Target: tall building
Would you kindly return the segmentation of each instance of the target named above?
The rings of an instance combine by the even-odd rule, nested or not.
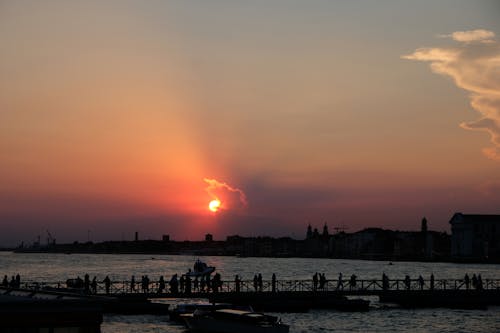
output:
[[[451,256],[456,259],[473,260],[481,259],[482,260],[500,260],[500,215],[487,215],[469,214],[455,213],[450,221],[452,234],[451,239]]]
[[[307,229],[306,238],[307,239],[309,239],[313,237],[312,226],[309,224]]]
[[[428,230],[427,221],[428,220],[424,217],[421,222],[421,231],[422,233],[426,233]]]
[[[328,227],[326,223],[326,221],[323,227],[323,229],[322,236],[325,238],[327,238],[329,235]]]

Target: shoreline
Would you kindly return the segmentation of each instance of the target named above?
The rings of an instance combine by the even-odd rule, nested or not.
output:
[[[436,263],[470,264],[500,265],[500,261],[490,260],[480,260],[450,259],[426,259],[404,258],[373,258],[351,257],[344,257],[304,256],[282,256],[278,255],[270,256],[243,256],[236,254],[221,254],[194,252],[164,252],[132,251],[56,251],[52,250],[18,249],[0,249],[0,252],[10,252],[16,254],[63,254],[67,255],[78,254],[88,254],[129,255],[150,255],[187,256],[201,256],[224,257],[249,258],[264,258],[287,259],[295,259],[299,258],[304,259],[325,259],[366,261],[387,262],[390,266],[394,263],[401,262]],[[153,257],[151,259],[153,260],[158,259]]]

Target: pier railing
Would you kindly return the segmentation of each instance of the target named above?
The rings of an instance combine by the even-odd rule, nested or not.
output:
[[[172,294],[168,281],[164,283],[165,287],[161,288],[161,281],[153,281],[143,285],[140,280],[135,282],[133,287],[131,281],[111,281],[107,290],[105,282],[100,281],[95,285],[95,289],[90,285],[87,291],[85,286],[77,288],[67,286],[67,282],[44,282],[28,281],[21,283],[21,288],[33,290],[64,290],[81,293],[122,295],[131,294],[144,294],[168,297],[175,297],[183,295],[200,296],[215,292],[227,293],[238,292],[336,292],[344,294],[378,295],[387,290],[409,291],[458,290],[500,290],[500,279],[485,279],[478,283],[467,282],[462,279],[436,279],[432,281],[428,279],[423,280],[417,279],[396,279],[386,280],[385,286],[382,279],[359,279],[354,280],[348,279],[334,279],[316,283],[312,280],[278,280],[274,281],[270,280],[262,281],[262,285],[251,280],[241,280],[237,282],[233,280],[222,280],[217,287],[211,282],[207,284],[200,281],[191,280],[190,286],[178,284],[178,293]]]

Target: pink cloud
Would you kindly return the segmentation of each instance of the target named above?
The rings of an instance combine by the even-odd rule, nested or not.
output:
[[[492,146],[483,148],[483,154],[493,160],[500,161],[500,43],[492,39],[496,35],[492,32],[485,30],[474,30],[470,31],[458,31],[446,36],[459,42],[458,46],[437,48],[420,48],[409,55],[402,56],[403,59],[430,62],[431,69],[435,73],[451,77],[457,86],[471,93],[470,98],[472,108],[478,112],[480,116],[478,120],[463,122],[459,125],[464,129],[485,132],[489,134]]]

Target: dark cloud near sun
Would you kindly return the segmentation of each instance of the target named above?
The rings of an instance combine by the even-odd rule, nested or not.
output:
[[[433,72],[451,77],[457,86],[469,92],[469,96],[472,108],[480,114],[480,119],[464,122],[460,124],[463,129],[488,132],[492,146],[483,148],[484,155],[493,160],[500,161],[500,43],[494,39],[495,33],[487,30],[479,29],[468,31],[458,31],[447,35],[443,35],[439,37],[449,37],[460,44],[450,47],[420,48],[409,55],[402,56],[403,59],[430,62]]]

